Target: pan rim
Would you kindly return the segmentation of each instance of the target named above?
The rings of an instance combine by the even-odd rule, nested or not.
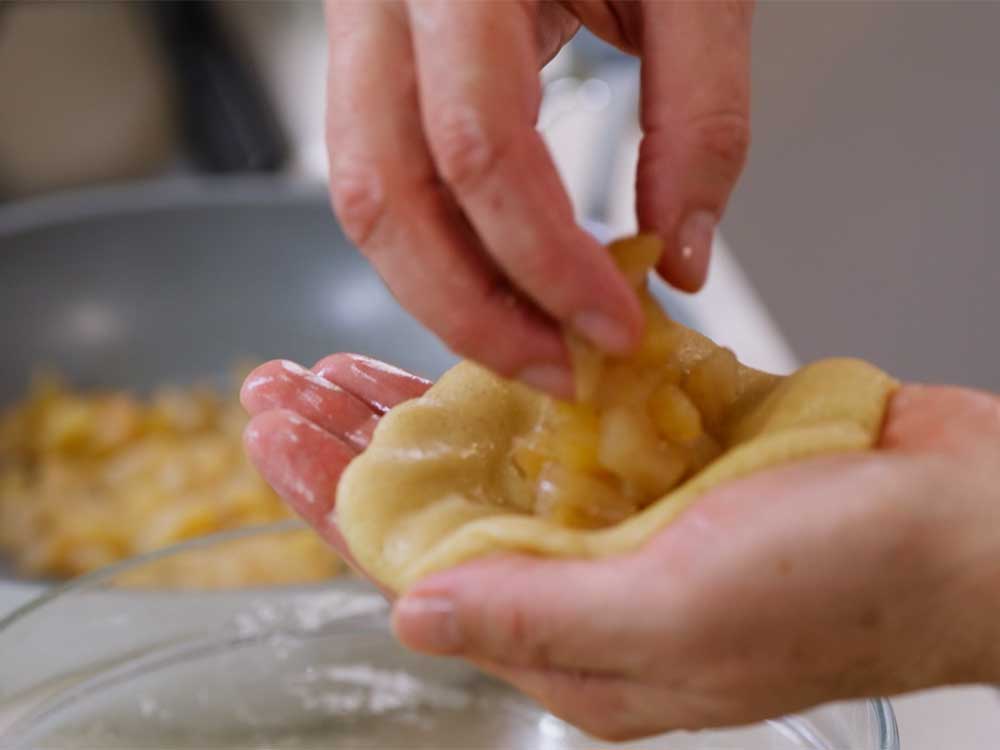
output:
[[[195,207],[217,207],[260,204],[281,205],[309,200],[326,202],[326,186],[323,181],[289,177],[251,175],[229,176],[185,175],[181,176],[131,180],[65,190],[23,199],[0,205],[0,240],[12,238],[22,233],[88,220],[102,219],[145,212]]]

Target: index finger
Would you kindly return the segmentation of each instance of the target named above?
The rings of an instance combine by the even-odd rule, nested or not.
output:
[[[600,244],[575,223],[572,207],[547,148],[534,126],[540,98],[534,3],[454,3],[437,0],[415,0],[409,4],[424,128],[439,172],[492,257],[514,283],[550,315],[573,328],[608,352],[627,353],[637,342],[643,324],[637,297]]]
[[[343,389],[365,403],[374,411],[383,414],[399,403],[422,395],[431,385],[430,381],[389,364],[364,355],[351,353],[335,353],[320,360],[312,369],[315,374]]]
[[[368,577],[354,558],[336,523],[335,504],[336,490],[341,474],[356,453],[350,446],[314,423],[289,410],[280,408],[259,413],[252,418],[244,432],[244,442],[249,457],[260,473],[290,507],[312,527],[342,558],[350,567],[363,576]],[[390,599],[394,596],[373,579],[369,579]]]
[[[637,177],[637,211],[641,230],[656,232],[665,242],[658,268],[665,279],[682,290],[697,291],[706,280],[713,236],[734,186],[742,170],[749,145],[750,93],[749,49],[753,3],[745,0],[726,3],[686,2],[653,2],[643,5],[641,119],[643,133]]]
[[[440,181],[421,124],[409,24],[403,3],[328,0],[330,44],[327,124],[332,202],[345,230],[382,277],[392,294],[415,318],[432,329],[457,354],[474,359],[499,373],[562,396],[573,392],[565,347],[552,320],[515,290],[487,254],[448,189]]]

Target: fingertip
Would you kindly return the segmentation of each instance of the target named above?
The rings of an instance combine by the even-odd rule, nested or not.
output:
[[[429,386],[430,382],[417,375],[385,362],[360,353],[340,352],[323,357],[313,366],[312,371],[317,375],[335,384],[350,383],[359,379],[377,387],[383,381],[401,382],[409,384],[416,389]]]
[[[697,210],[690,213],[682,222],[679,230],[676,245],[677,251],[676,275],[680,284],[691,291],[698,291],[706,282],[718,217],[711,212],[704,210]]]
[[[574,314],[569,322],[573,330],[606,353],[616,355],[624,355],[632,352],[639,342],[642,331],[642,315],[637,300],[633,306],[630,299],[628,304],[611,311],[596,309],[583,310]]]
[[[245,451],[252,464],[256,466],[258,451],[257,445],[260,440],[260,432],[259,427],[255,422],[256,417],[252,417],[242,430],[242,442]]]
[[[398,403],[422,395],[431,385],[430,381],[382,361],[361,354],[341,352],[320,359],[312,368],[313,373],[348,392],[382,415]]]
[[[574,263],[574,271],[581,275],[577,277],[563,276],[569,287],[568,294],[575,298],[569,308],[570,312],[563,320],[572,330],[607,354],[626,355],[634,351],[641,339],[644,323],[643,311],[636,291],[618,266],[608,249],[588,233],[581,230],[592,250],[584,254],[584,262]],[[566,257],[572,259],[580,254],[567,252]]]
[[[575,396],[575,385],[572,371],[564,364],[540,363],[526,366],[517,373],[515,379],[536,390],[541,391],[562,400],[571,401]]]
[[[271,385],[276,377],[274,371],[278,364],[278,360],[271,360],[256,367],[247,375],[241,386],[239,394],[240,403],[247,412],[252,416],[262,411],[265,405],[261,403],[258,395],[261,389]]]
[[[289,416],[280,410],[267,410],[252,416],[244,428],[242,435],[245,448],[250,459],[261,473],[267,478],[264,470],[264,460],[270,454],[274,453],[276,448],[282,447],[276,444],[282,441],[283,435],[289,425]],[[296,419],[302,419],[296,415]]]
[[[658,271],[665,281],[682,291],[693,293],[698,291],[706,284],[712,253],[712,249],[717,223],[717,217],[713,212],[699,209],[688,213],[681,221],[671,241],[666,242],[664,252],[657,266]]]
[[[337,382],[339,374],[346,371],[353,355],[345,352],[338,352],[326,356],[317,361],[310,369],[316,374],[332,382]]]

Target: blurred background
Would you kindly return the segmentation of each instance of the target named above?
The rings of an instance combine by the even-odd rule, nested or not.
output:
[[[326,39],[319,2],[10,2],[0,2],[0,406],[7,407],[0,443],[0,545],[7,548],[10,580],[61,578],[207,532],[284,517],[275,500],[251,477],[238,449],[239,413],[228,399],[235,370],[277,355],[311,362],[336,349],[364,350],[434,377],[454,360],[396,305],[342,237],[326,205],[323,125]],[[1000,315],[997,186],[1000,170],[999,3],[761,2],[755,20],[753,74],[753,143],[748,167],[724,219],[711,284],[693,299],[660,290],[673,314],[732,346],[750,363],[784,372],[803,361],[837,353],[863,356],[905,379],[962,383],[1000,390],[1000,361],[993,328]],[[632,231],[636,64],[583,34],[544,71],[545,95],[540,123],[581,218],[602,236]],[[910,710],[910,747],[987,748],[1000,727],[992,692],[961,692],[938,714]],[[119,528],[100,507],[111,487],[117,496],[144,535]],[[289,577],[328,575],[332,562],[304,547]],[[77,510],[68,521],[56,499],[77,492]],[[941,724],[963,738],[934,739]],[[24,511],[25,497],[46,508],[45,513]],[[262,573],[228,571],[236,583]],[[37,379],[40,370],[59,375],[63,382]]]
[[[1000,98],[996,94],[998,3],[773,3],[763,2],[755,20],[753,143],[749,165],[730,207],[722,230],[798,357],[809,359],[833,352],[862,355],[906,378],[1000,387],[1000,361],[990,345],[989,322],[1000,317],[1000,300],[991,283],[1000,277],[1000,256],[990,245],[999,220],[990,205],[997,174]],[[0,199],[5,202],[88,185],[193,173],[289,175],[318,182],[326,175],[322,125],[325,40],[319,2],[226,3],[4,3],[0,7]],[[626,230],[631,219],[628,158],[619,159],[608,136],[622,142],[633,65],[587,39],[547,70],[548,110],[542,121],[580,210]],[[605,184],[617,208],[606,214],[598,184]]]

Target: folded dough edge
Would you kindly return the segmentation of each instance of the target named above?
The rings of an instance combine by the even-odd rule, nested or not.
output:
[[[511,500],[514,489],[509,453],[513,439],[533,427],[544,398],[523,386],[504,380],[473,363],[462,362],[447,372],[424,396],[397,406],[381,420],[367,449],[350,463],[340,480],[335,514],[352,554],[367,572],[392,590],[403,591],[425,576],[470,560],[506,551],[552,557],[596,558],[633,552],[701,496],[718,485],[784,463],[830,453],[867,450],[877,442],[888,397],[898,383],[887,374],[862,360],[840,358],[817,361],[786,377],[777,379],[744,367],[744,375],[754,382],[766,383],[741,404],[726,429],[731,443],[719,458],[643,510],[615,526],[597,531],[565,528],[518,509]]]

